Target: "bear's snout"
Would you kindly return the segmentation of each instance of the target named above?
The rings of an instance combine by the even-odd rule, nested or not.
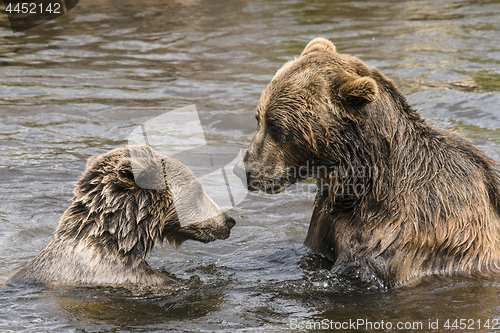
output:
[[[230,230],[234,227],[236,223],[235,219],[223,212],[223,213],[211,219],[212,223],[214,222],[218,224],[218,228],[214,228],[213,230],[208,230],[202,227],[204,223],[201,224],[202,230],[209,231],[202,236],[201,235],[201,239],[195,238],[193,239],[205,242],[210,241],[218,239],[227,239],[230,235]]]
[[[244,161],[240,161],[233,167],[233,171],[235,175],[239,177],[246,189],[250,191],[256,191],[260,190],[256,183],[258,182],[257,179],[253,173],[258,174],[258,170],[252,170]]]
[[[229,229],[233,228],[236,223],[236,221],[231,217],[226,215],[226,223]]]
[[[248,188],[249,183],[250,179],[250,172],[247,171],[245,164],[242,159],[241,160],[237,162],[233,168],[233,173],[240,178],[240,179],[245,187]]]

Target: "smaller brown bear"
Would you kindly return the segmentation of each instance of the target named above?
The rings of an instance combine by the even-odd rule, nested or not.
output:
[[[228,238],[235,221],[229,217],[208,197],[199,181],[189,168],[174,159],[159,154],[148,146],[130,146],[115,149],[105,154],[91,157],[81,178],[76,185],[72,204],[63,215],[53,239],[33,260],[9,279],[9,283],[47,283],[89,285],[138,285],[142,286],[171,285],[176,281],[149,267],[145,259],[157,242],[166,239],[178,247],[186,240],[191,239],[207,243],[214,240]]]

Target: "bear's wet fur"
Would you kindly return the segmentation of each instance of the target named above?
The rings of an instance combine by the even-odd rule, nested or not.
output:
[[[500,272],[500,213],[499,174],[495,167],[497,163],[456,134],[431,127],[408,103],[406,99],[380,71],[351,56],[337,53],[333,43],[323,38],[316,38],[309,43],[299,57],[286,63],[276,74],[261,96],[256,111],[257,131],[244,157],[244,162],[249,189],[277,193],[300,179],[313,176],[317,181],[318,189],[313,213],[305,243],[309,248],[330,258],[338,275],[352,277],[380,287],[393,287],[415,282],[422,276],[437,275],[485,275]]]
[[[34,259],[9,279],[9,284],[26,283],[85,285],[114,285],[167,286],[175,284],[174,280],[153,269],[146,263],[145,259],[157,242],[165,239],[179,247],[184,241],[189,239],[205,242],[227,238],[235,221],[224,213],[206,194],[200,182],[186,166],[176,160],[159,154],[147,146],[128,146],[115,149],[103,155],[95,155],[89,159],[85,171],[76,185],[72,204],[63,215],[53,239]],[[182,223],[178,217],[182,214]]]

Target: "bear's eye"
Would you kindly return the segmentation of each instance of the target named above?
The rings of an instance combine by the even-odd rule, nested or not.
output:
[[[255,117],[255,118],[257,122],[257,127],[258,127],[260,123],[259,118],[256,114]]]
[[[269,132],[275,132],[279,130],[277,126],[274,122],[270,122],[270,120],[267,124],[267,128]]]
[[[272,121],[268,121],[266,125],[267,129],[267,131],[275,141],[279,142],[283,141],[283,134],[280,128],[276,123]]]
[[[193,188],[192,189],[192,196],[191,198],[196,201],[202,201],[205,197],[205,192],[201,184],[197,182]]]

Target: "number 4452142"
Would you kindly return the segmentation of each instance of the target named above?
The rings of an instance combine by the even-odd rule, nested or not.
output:
[[[56,2],[54,3],[48,3],[45,7],[41,4],[31,3],[18,3],[13,7],[11,2],[7,5],[6,10],[9,14],[15,13],[34,14],[49,13],[56,14],[60,14],[61,4]]]
[[[500,330],[500,321],[497,319],[487,320],[483,322],[477,318],[477,320],[471,319],[457,319],[453,320],[451,319],[447,319],[443,327],[448,330],[454,330],[458,329],[462,330],[467,329],[471,330],[487,328],[493,330]]]

